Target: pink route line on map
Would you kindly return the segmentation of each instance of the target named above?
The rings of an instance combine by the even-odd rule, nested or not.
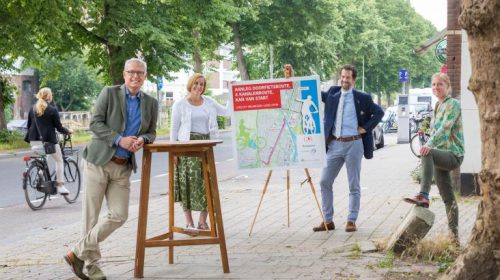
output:
[[[265,164],[268,165],[271,159],[272,155],[274,152],[278,142],[281,136],[286,123],[286,119],[284,117],[283,122],[283,123],[278,136],[274,144],[268,157],[267,161],[261,161]]]

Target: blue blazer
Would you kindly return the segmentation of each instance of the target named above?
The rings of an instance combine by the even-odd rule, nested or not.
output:
[[[381,107],[374,103],[373,100],[369,94],[353,89],[354,103],[358,122],[358,126],[362,127],[367,131],[362,136],[364,151],[364,156],[367,160],[373,158],[373,150],[374,150],[372,130],[376,127],[384,115],[384,112]],[[337,110],[341,92],[341,86],[331,86],[328,91],[321,93],[322,100],[325,104],[324,122],[325,143],[327,140],[329,135],[331,135],[336,121]]]

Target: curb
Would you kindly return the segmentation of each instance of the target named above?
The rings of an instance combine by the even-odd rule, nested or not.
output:
[[[21,150],[15,151],[11,153],[3,152],[5,153],[0,153],[0,160],[5,159],[20,157],[28,155],[32,153],[33,152],[29,149],[25,150]],[[218,131],[221,133],[227,133],[231,131],[230,127],[225,129],[222,129]],[[161,136],[163,137],[158,137],[157,140],[169,140],[169,136]],[[86,145],[87,144],[80,144],[78,145],[73,146],[75,147],[82,147]]]
[[[0,153],[0,159],[6,159],[20,157],[28,155],[32,153],[32,151],[30,150],[20,150],[12,153]]]

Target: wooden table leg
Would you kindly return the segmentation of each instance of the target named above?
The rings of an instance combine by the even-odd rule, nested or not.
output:
[[[174,166],[175,165],[174,160],[175,154],[173,153],[169,153],[169,226],[168,230],[169,236],[169,240],[173,240],[174,235],[173,228],[175,223],[174,216],[175,218],[174,211],[174,196],[175,198],[174,189],[174,171],[175,173]],[[174,256],[174,246],[170,244],[169,249],[169,264],[173,264]]]
[[[210,185],[210,176],[212,176],[209,171],[209,167],[207,153],[205,152],[201,154],[202,166],[202,171],[204,179],[205,189],[207,201],[207,208],[208,214],[210,218],[210,227],[211,235],[212,237],[216,237],[217,235],[215,219],[213,205],[213,196]]]
[[[139,205],[138,222],[137,234],[136,249],[134,276],[136,278],[143,278],[144,261],[145,253],[145,245],[147,226],[148,209],[149,195],[150,181],[151,165],[151,152],[145,149],[143,152],[141,180],[140,195]]]
[[[223,225],[222,211],[221,206],[218,188],[216,170],[214,156],[212,146],[207,152],[210,176],[210,183],[213,196],[214,208],[216,219],[216,223],[218,231],[218,236],[220,245],[221,257],[223,268],[223,273],[228,273],[230,272],[229,268],[227,251],[226,247],[224,230]]]

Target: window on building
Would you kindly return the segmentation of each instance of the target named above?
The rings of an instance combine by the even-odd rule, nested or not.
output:
[[[32,82],[29,80],[24,80],[22,83],[22,88],[23,92],[30,93],[32,93]]]

